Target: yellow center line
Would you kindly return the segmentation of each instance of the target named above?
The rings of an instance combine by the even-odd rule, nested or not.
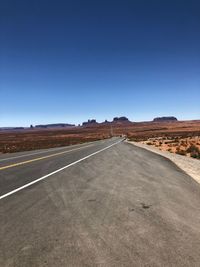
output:
[[[71,152],[73,151],[82,149],[86,147],[92,146],[92,144],[87,146],[86,146],[70,150],[66,151],[60,152],[46,156],[41,157],[25,161],[21,162],[8,165],[1,167],[0,166],[0,170],[3,170],[14,167],[26,164],[37,161],[45,159],[59,155],[60,155]]]

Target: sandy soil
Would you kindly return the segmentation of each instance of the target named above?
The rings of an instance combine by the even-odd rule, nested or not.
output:
[[[151,146],[137,142],[131,141],[126,141],[128,142],[135,145],[136,146],[141,147],[153,152],[161,155],[169,159],[174,162],[177,166],[183,170],[199,183],[200,183],[200,161],[197,159],[191,158],[184,156],[176,154],[171,153],[167,151],[162,151],[157,148],[158,147]]]
[[[183,138],[183,137],[170,137],[165,137],[148,138],[146,141],[141,141],[141,143],[148,145],[150,145],[158,148],[163,151],[167,151],[181,155],[185,155],[186,156],[200,159],[200,136],[192,136]]]

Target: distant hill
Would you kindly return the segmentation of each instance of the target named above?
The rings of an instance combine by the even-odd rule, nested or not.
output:
[[[22,130],[26,128],[23,127],[0,127],[0,130]]]
[[[170,116],[166,116],[164,117],[157,117],[152,120],[155,122],[159,122],[174,121],[178,121],[176,117]]]
[[[55,124],[48,124],[40,125],[36,125],[35,128],[53,128],[68,127],[73,127],[76,125],[74,124],[70,124],[62,123],[59,123]]]

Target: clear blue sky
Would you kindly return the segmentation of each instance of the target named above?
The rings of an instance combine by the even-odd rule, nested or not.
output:
[[[200,0],[144,0],[102,1],[72,0],[58,1],[42,0],[38,1],[2,0],[0,11],[0,58],[0,126],[28,126],[32,124],[62,122],[79,123],[90,118],[95,118],[99,121],[106,119],[111,119],[115,116],[125,115],[134,121],[150,120],[157,116],[172,115],[176,116],[180,119],[200,119]]]

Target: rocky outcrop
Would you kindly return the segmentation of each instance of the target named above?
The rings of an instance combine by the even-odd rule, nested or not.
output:
[[[87,126],[96,125],[97,124],[96,119],[92,119],[90,120],[89,118],[87,122],[83,122],[82,125],[83,126]]]
[[[39,125],[34,126],[37,128],[53,128],[68,127],[72,127],[76,126],[73,124],[59,123],[55,124],[51,124]]]
[[[121,117],[115,117],[113,118],[113,122],[129,122],[129,119],[127,117],[123,116]]]
[[[157,117],[152,120],[155,122],[160,122],[173,121],[177,121],[177,118],[173,116],[167,116],[165,117]]]

